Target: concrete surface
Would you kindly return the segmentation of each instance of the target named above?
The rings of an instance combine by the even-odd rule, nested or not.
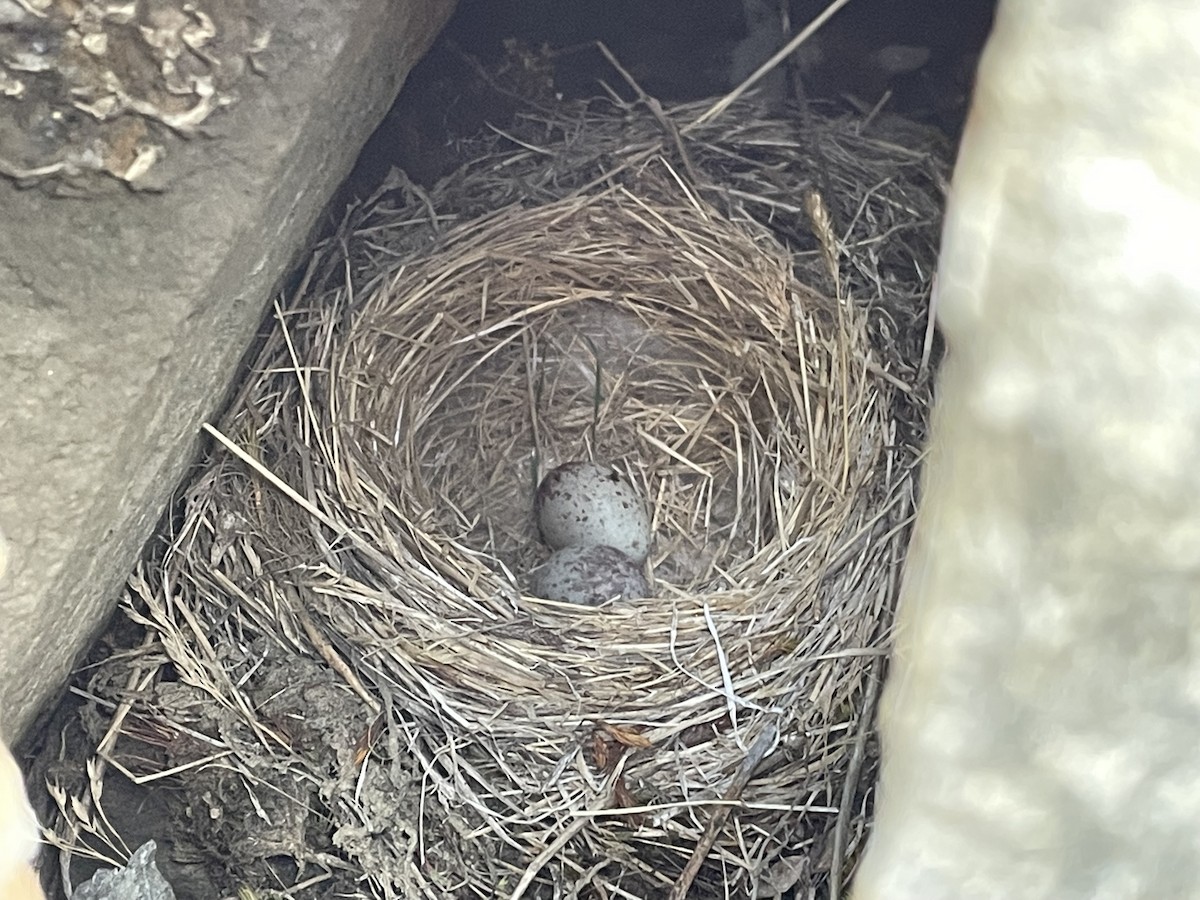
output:
[[[938,312],[950,352],[942,372],[919,516],[903,588],[894,661],[882,711],[884,761],[874,834],[856,883],[856,900],[1104,900],[1200,897],[1200,359],[1200,91],[1200,4],[1160,0],[1004,0],[987,50],[955,177],[939,271]]]
[[[408,72],[452,11],[454,0],[341,0],[332,4],[272,0],[261,5],[274,36],[258,60],[266,74],[243,84],[241,102],[206,122],[207,137],[173,142],[163,163],[171,190],[161,195],[118,192],[85,200],[56,198],[0,182],[0,478],[0,531],[7,537],[9,566],[0,586],[0,734],[14,740],[63,683],[77,655],[111,611],[126,576],[198,446],[197,426],[214,412],[283,275],[296,261],[328,197],[349,171],[360,147],[388,107]]]

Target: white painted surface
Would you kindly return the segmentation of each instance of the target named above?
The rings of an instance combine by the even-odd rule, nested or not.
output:
[[[950,349],[941,377],[922,505],[905,580],[895,657],[883,708],[884,762],[875,832],[855,884],[855,900],[1184,898],[1200,896],[1200,300],[1200,3],[1194,0],[1002,0],[954,181],[939,275],[938,315]]]
[[[0,742],[0,900],[40,900],[42,894],[30,864],[35,860],[38,847],[38,825],[26,798],[21,772],[5,746]]]
[[[31,865],[37,857],[39,834],[38,824],[27,798],[21,771],[4,743],[0,740],[0,900],[42,900],[43,895]],[[0,534],[0,578],[4,575],[7,565],[6,543]]]

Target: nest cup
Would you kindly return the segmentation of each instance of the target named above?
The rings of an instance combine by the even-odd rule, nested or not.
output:
[[[395,563],[385,601],[359,605],[359,628],[341,633],[387,657],[419,720],[445,732],[436,742],[483,776],[467,778],[430,766],[447,817],[464,806],[482,819],[479,835],[505,834],[491,851],[513,868],[506,888],[602,868],[638,896],[655,896],[678,876],[709,817],[754,746],[777,753],[768,777],[739,792],[745,807],[718,838],[724,878],[748,891],[751,872],[799,832],[818,832],[792,809],[812,793],[813,767],[860,686],[882,611],[887,550],[860,553],[885,494],[886,394],[864,364],[870,355],[860,315],[798,284],[788,255],[762,228],[728,222],[686,191],[664,192],[651,196],[620,189],[490,217],[450,234],[436,251],[403,266],[362,300],[338,344],[331,373],[328,423],[343,501]],[[654,596],[587,608],[530,598],[523,579],[546,556],[532,515],[535,486],[547,468],[575,458],[611,461],[647,497],[655,537],[649,561]]]
[[[833,368],[830,344],[797,345],[797,326],[807,318],[828,332],[837,324],[820,298],[791,281],[788,259],[775,248],[762,248],[736,228],[722,235],[713,221],[679,222],[639,235],[639,207],[628,199],[595,201],[572,210],[536,209],[502,225],[535,232],[553,226],[562,245],[547,258],[532,246],[463,266],[454,262],[457,244],[367,301],[367,312],[350,332],[334,388],[342,395],[344,450],[388,492],[402,518],[403,552],[429,564],[426,547],[467,548],[484,569],[456,560],[469,577],[451,581],[492,614],[507,615],[526,572],[546,557],[533,516],[535,487],[548,469],[569,460],[599,460],[615,464],[649,501],[655,535],[652,570],[664,597],[761,586],[764,568],[810,527],[796,509],[812,500],[813,481],[826,479],[804,453],[812,438],[802,413]],[[452,289],[434,287],[425,266],[447,267]],[[676,242],[690,244],[691,260],[675,264]]]

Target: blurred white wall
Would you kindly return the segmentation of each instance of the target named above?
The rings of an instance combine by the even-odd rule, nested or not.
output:
[[[903,591],[895,655],[882,712],[884,764],[874,834],[857,877],[855,900],[1200,898],[1200,276],[1200,3],[1195,0],[1001,0],[956,171],[940,266],[936,313],[950,349],[941,376],[920,512]]]

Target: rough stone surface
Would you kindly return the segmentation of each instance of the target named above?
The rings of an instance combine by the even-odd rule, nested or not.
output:
[[[893,667],[883,710],[884,764],[875,833],[857,879],[856,900],[1013,900],[1200,896],[1200,502],[1200,91],[1200,5],[1159,0],[1002,0],[956,174],[940,268],[939,315],[948,343],[916,536],[909,556]]]
[[[266,76],[244,86],[240,103],[206,123],[206,136],[169,148],[166,194],[115,193],[86,200],[56,199],[0,181],[0,386],[0,529],[8,540],[9,568],[0,585],[0,735],[18,735],[63,681],[76,656],[111,609],[126,575],[198,445],[198,425],[214,412],[279,282],[309,236],[324,204],[415,63],[452,10],[454,0],[342,0],[333,4],[271,0],[262,6],[274,34],[260,61]]]

